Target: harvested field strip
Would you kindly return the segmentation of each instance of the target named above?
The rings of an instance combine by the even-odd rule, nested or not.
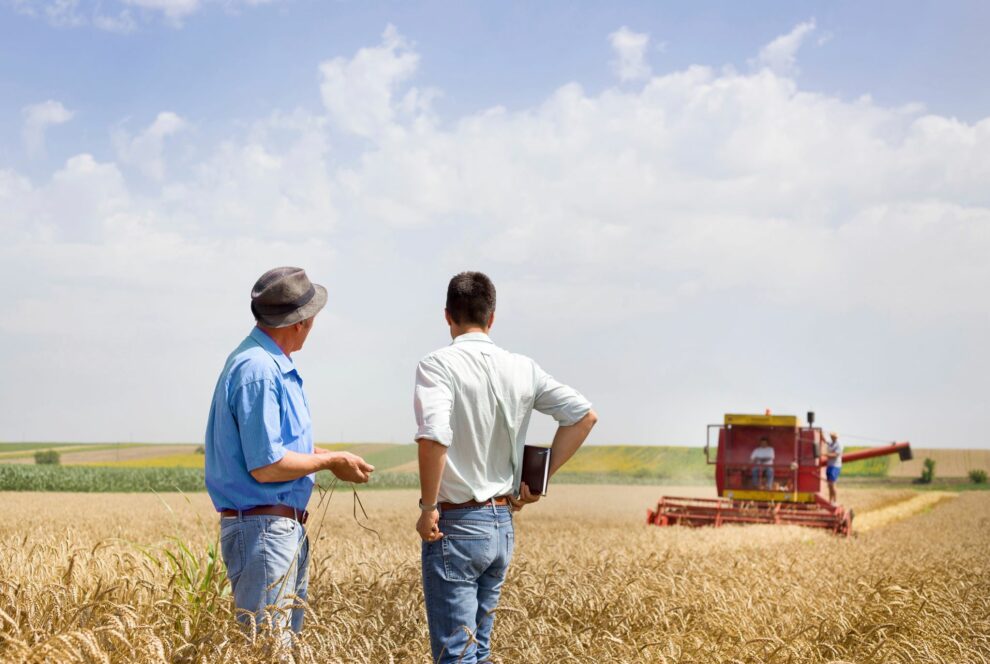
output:
[[[32,452],[40,450],[46,450],[58,447],[77,446],[81,446],[81,443],[48,442],[15,443],[5,442],[0,444],[0,457],[4,456],[11,453],[19,453]]]
[[[194,453],[180,453],[178,454],[166,454],[158,456],[121,461],[103,462],[90,462],[86,465],[98,465],[106,467],[131,468],[190,468],[203,469],[205,465],[205,455]]]
[[[966,478],[970,470],[981,469],[990,472],[990,449],[937,449],[915,448],[913,452],[913,459],[905,462],[892,462],[888,473],[888,477],[919,477],[922,469],[922,465],[925,458],[931,458],[936,462],[935,471],[935,478]]]
[[[11,450],[0,447],[0,461],[15,461],[26,460],[33,463],[34,452],[45,450],[55,451],[62,454],[102,452],[143,446],[140,444],[132,443],[84,444],[56,443],[30,445],[33,447],[23,447]]]
[[[936,491],[931,491],[917,494],[889,505],[868,511],[861,515],[856,515],[854,522],[854,532],[866,532],[909,517],[932,508],[940,503],[958,497],[956,493]]]

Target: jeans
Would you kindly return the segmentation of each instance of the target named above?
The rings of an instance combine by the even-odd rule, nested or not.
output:
[[[291,518],[265,515],[247,516],[221,518],[221,553],[227,568],[227,575],[231,585],[237,619],[248,629],[256,622],[259,629],[268,628],[282,630],[288,625],[295,632],[301,632],[305,612],[298,605],[306,601],[308,581],[309,543],[303,525]],[[288,633],[283,636],[289,641]]]
[[[765,479],[767,488],[772,489],[774,477],[774,470],[772,466],[754,466],[752,469],[752,483],[754,487],[761,487],[760,480],[761,471],[762,469],[762,474]]]
[[[483,506],[441,512],[439,528],[444,535],[438,542],[422,542],[422,572],[432,654],[434,663],[458,662],[465,664],[489,661],[491,652],[490,639],[494,621],[494,613],[513,551],[514,536],[511,512],[508,506]]]

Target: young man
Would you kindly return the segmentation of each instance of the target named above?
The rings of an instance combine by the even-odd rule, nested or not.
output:
[[[529,358],[500,349],[487,335],[494,322],[496,295],[491,279],[479,272],[464,272],[453,277],[448,286],[445,316],[454,343],[426,356],[418,365],[414,398],[421,488],[420,515],[416,528],[422,539],[422,572],[433,662],[466,664],[491,660],[490,640],[496,607],[513,549],[512,512],[540,499],[519,481],[522,453],[532,410],[550,415],[560,424],[552,444],[550,473],[551,477],[581,446],[597,420],[589,402],[576,391],[554,380]]]
[[[836,484],[841,473],[843,446],[839,441],[837,432],[831,432],[825,455],[827,459],[826,472],[826,477],[829,493],[829,501],[833,504],[837,502]]]
[[[227,569],[238,619],[245,625],[276,626],[281,632],[288,624],[295,633],[302,629],[303,609],[290,607],[307,598],[309,547],[305,530],[306,510],[314,484],[314,472],[326,469],[348,482],[366,482],[374,468],[353,454],[314,449],[310,413],[301,378],[290,355],[301,349],[327,297],[324,287],[312,284],[301,268],[285,267],[268,271],[256,282],[251,295],[251,307],[257,326],[228,358],[215,388],[205,440],[206,487],[217,511],[221,514],[221,552]]]

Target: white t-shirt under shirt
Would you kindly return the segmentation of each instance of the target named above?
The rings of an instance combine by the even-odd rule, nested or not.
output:
[[[773,465],[775,455],[774,448],[770,446],[755,448],[751,454],[750,461],[760,465]]]

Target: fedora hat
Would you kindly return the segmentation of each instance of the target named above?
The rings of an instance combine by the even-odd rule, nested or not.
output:
[[[322,286],[311,283],[304,270],[297,267],[279,267],[268,271],[259,278],[252,289],[251,298],[251,309],[257,322],[267,327],[274,328],[286,327],[315,316],[327,303],[327,290]]]

